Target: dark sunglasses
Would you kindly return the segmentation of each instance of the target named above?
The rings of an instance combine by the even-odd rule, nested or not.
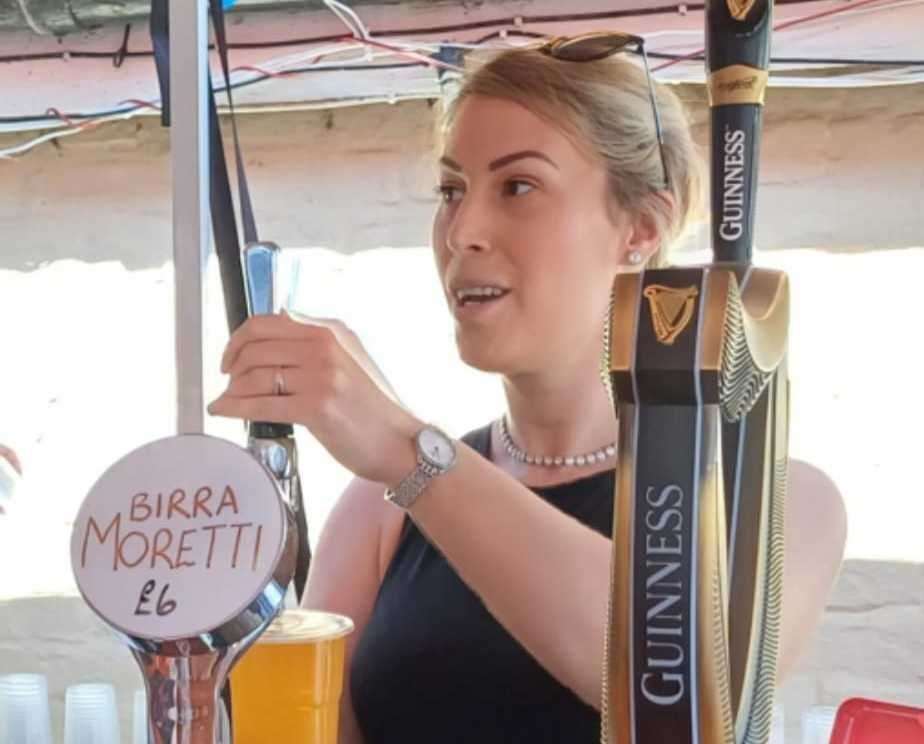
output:
[[[619,32],[594,32],[570,37],[556,37],[536,46],[537,51],[562,61],[571,62],[591,62],[601,60],[628,49],[640,53],[643,59],[663,174],[665,188],[669,187],[669,183],[660,117],[652,81],[643,37]]]

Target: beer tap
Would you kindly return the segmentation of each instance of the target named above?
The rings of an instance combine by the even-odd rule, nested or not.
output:
[[[105,621],[134,655],[143,676],[147,696],[150,744],[212,744],[217,741],[218,697],[232,667],[280,612],[295,569],[296,535],[294,521],[273,478],[243,448],[226,440],[199,434],[168,437],[145,445],[113,464],[95,484],[76,517],[71,542],[72,563],[80,592],[91,608]]]
[[[781,623],[783,567],[783,515],[788,465],[789,388],[787,362],[790,309],[788,278],[782,272],[751,266],[763,102],[767,85],[773,0],[708,0],[705,9],[711,119],[713,262],[707,265],[649,269],[615,278],[604,363],[620,428],[609,610],[601,709],[603,742],[669,741],[675,744],[765,744],[770,736]]]

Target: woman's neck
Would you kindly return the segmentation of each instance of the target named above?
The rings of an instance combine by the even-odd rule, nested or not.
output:
[[[515,446],[531,455],[569,457],[595,452],[615,442],[617,435],[616,421],[612,405],[594,365],[580,365],[569,372],[528,374],[505,378],[504,385],[508,408],[507,428]],[[580,467],[551,467],[528,465],[512,458],[502,444],[499,427],[495,425],[492,431],[492,460],[520,480],[535,485],[547,485],[577,479],[615,466],[615,457]]]

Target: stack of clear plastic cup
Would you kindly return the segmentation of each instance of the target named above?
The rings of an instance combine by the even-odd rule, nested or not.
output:
[[[120,732],[114,687],[110,684],[80,684],[67,687],[65,703],[65,730],[64,744],[120,744]]]
[[[769,740],[769,744],[785,744],[785,721],[784,708],[782,702],[776,701],[773,706],[771,729]]]
[[[0,676],[0,742],[14,744],[51,744],[51,729],[47,687],[47,680],[43,675],[33,674],[11,674]]]
[[[837,711],[837,707],[821,706],[812,706],[802,713],[802,744],[829,744]]]
[[[149,744],[148,731],[148,718],[146,704],[146,693],[144,689],[135,690],[133,702],[133,733],[132,744]]]

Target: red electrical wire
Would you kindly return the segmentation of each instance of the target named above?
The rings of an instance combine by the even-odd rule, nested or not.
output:
[[[57,119],[64,122],[68,126],[72,127],[76,125],[74,121],[55,107],[50,107],[45,111],[49,118]]]
[[[270,71],[255,65],[243,65],[232,68],[230,71],[232,73],[240,71],[245,71],[257,73],[268,78],[275,78],[284,77],[287,73],[284,71],[276,72]]]
[[[87,119],[82,122],[76,122],[58,109],[50,106],[45,112],[50,118],[57,119],[63,122],[74,131],[80,132],[94,127],[102,123],[102,118],[95,118]]]
[[[779,31],[810,21],[837,14],[851,11],[870,4],[885,2],[887,0],[858,0],[850,5],[838,7],[783,21],[773,27],[773,31]],[[685,61],[697,58],[705,52],[705,48],[701,48],[691,53],[652,67],[650,71],[655,72]]]
[[[858,0],[850,5],[831,9],[781,22],[774,27],[775,31],[782,30],[809,20],[814,20],[846,11],[853,10],[866,5],[872,4],[880,0]]]
[[[161,111],[161,106],[153,102],[140,99],[130,98],[118,102],[116,106],[120,106],[124,104],[128,104],[133,106],[136,108],[150,108],[157,111]]]

